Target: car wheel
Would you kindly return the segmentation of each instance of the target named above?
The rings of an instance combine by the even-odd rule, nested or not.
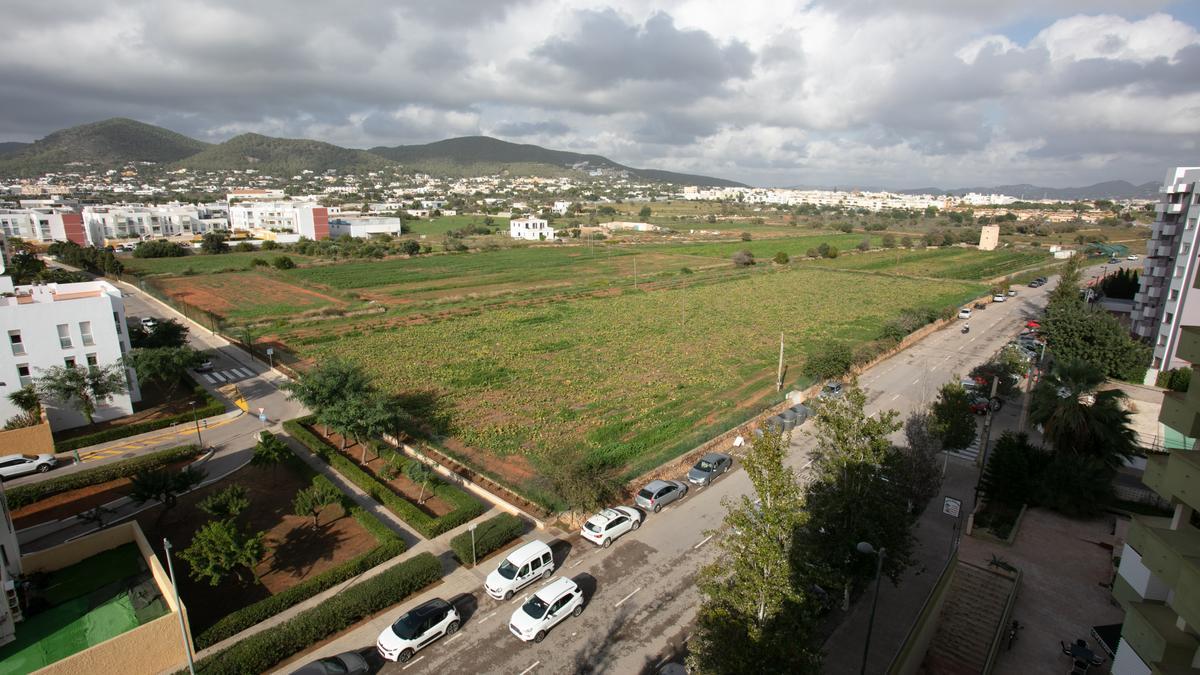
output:
[[[548,569],[543,573],[541,578],[544,580],[548,580],[551,576],[553,571],[552,569]]]
[[[611,546],[612,540],[611,538],[606,538],[603,542],[602,544],[603,548],[608,548]]]
[[[662,504],[656,504],[653,509],[654,513],[658,513],[660,512],[662,508]]]
[[[445,633],[447,636],[452,635],[458,631],[460,624],[458,621],[453,621],[447,626]]]
[[[544,640],[546,633],[544,630],[539,630],[532,640],[536,643],[540,643]]]
[[[40,473],[44,473],[50,470],[51,467],[47,464],[43,464],[38,466],[37,471]]]
[[[640,528],[641,522],[640,520],[636,520],[632,523],[631,530],[636,530]]]
[[[583,605],[581,604],[576,606],[572,613],[572,616],[577,617],[582,613],[583,609]]]
[[[406,663],[411,660],[414,654],[413,649],[404,649],[398,656],[398,662],[402,663]]]
[[[506,591],[503,597],[504,600],[507,601],[511,599],[513,595],[513,591],[509,590],[510,591]]]

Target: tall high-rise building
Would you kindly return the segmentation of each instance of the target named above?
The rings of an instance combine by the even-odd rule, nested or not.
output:
[[[1169,171],[1160,192],[1157,214],[1144,260],[1140,288],[1134,299],[1134,308],[1131,315],[1133,331],[1138,336],[1151,341],[1154,349],[1154,358],[1147,376],[1149,383],[1161,371],[1187,365],[1178,355],[1180,329],[1185,326],[1200,326],[1200,290],[1192,290],[1197,274],[1196,257],[1200,250],[1198,221],[1200,217],[1200,193],[1197,189],[1197,182],[1200,178],[1200,167],[1178,167]]]

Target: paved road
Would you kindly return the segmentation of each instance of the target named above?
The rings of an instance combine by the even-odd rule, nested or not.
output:
[[[373,656],[373,645],[380,632],[404,611],[434,596],[452,600],[467,617],[459,634],[425,648],[410,664],[376,663],[380,673],[509,673],[610,672],[633,673],[650,670],[685,639],[699,602],[695,579],[701,567],[717,559],[726,499],[753,493],[747,474],[736,468],[707,489],[692,489],[686,498],[658,514],[647,514],[645,526],[617,541],[610,549],[599,549],[575,535],[551,542],[557,553],[558,574],[573,578],[584,588],[587,600],[585,612],[558,625],[541,644],[523,643],[508,631],[509,616],[520,607],[520,595],[507,603],[494,601],[482,591],[483,578],[499,561],[498,557],[474,570],[456,570],[442,585],[404,603],[290,663],[278,672],[286,672],[300,663],[341,652],[360,649]],[[955,324],[860,375],[858,383],[868,394],[868,412],[895,409],[903,416],[932,401],[939,387],[995,354],[1031,318],[1040,314],[1051,286],[1034,289],[1021,286],[1017,296],[974,313],[969,334],[963,335]],[[799,471],[807,464],[813,440],[803,430],[794,434],[788,462]],[[537,538],[552,541],[546,533],[534,533]],[[1085,279],[1099,270],[1085,272]]]

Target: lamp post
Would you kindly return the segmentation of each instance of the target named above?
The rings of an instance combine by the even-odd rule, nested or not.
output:
[[[476,524],[472,523],[469,528],[471,534],[472,546],[472,567],[476,566],[477,562],[476,558],[475,537]]]
[[[175,579],[171,554],[171,543],[164,537],[163,541],[175,602],[175,608],[178,616],[183,644],[188,664],[188,668],[191,675],[195,675],[195,668],[188,633],[184,622],[182,606],[180,602],[177,585]]]
[[[189,405],[190,405],[198,441],[199,448],[203,449],[203,444],[200,429],[196,415],[196,401],[189,401]]]
[[[881,547],[877,552],[869,542],[859,542],[856,547],[857,551],[866,555],[877,555],[877,563],[875,581],[875,590],[863,652],[860,674],[865,675],[867,671],[867,662],[878,600],[881,581],[882,566],[885,557],[886,549]]]

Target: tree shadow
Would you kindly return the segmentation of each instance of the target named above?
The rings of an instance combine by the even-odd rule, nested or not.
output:
[[[553,554],[555,570],[561,568],[565,563],[568,558],[574,551],[574,544],[568,539],[557,538],[547,542]]]
[[[451,409],[444,401],[444,396],[434,390],[412,390],[395,395],[393,399],[396,405],[410,414],[413,420],[398,424],[398,430],[414,438],[435,438],[447,435],[452,430],[453,415]]]
[[[610,660],[614,657],[614,652],[620,642],[626,638],[626,630],[631,611],[628,607],[624,607],[613,616],[604,630],[602,638],[589,640],[584,647],[576,652],[572,658],[574,665],[574,672],[580,675],[587,675],[604,672],[611,670]],[[580,583],[580,578],[575,578],[576,583]],[[585,598],[589,594],[585,589]],[[591,575],[581,575],[589,578]]]
[[[289,530],[283,539],[273,548],[271,556],[271,565],[268,572],[278,572],[300,577],[307,575],[316,563],[323,560],[331,560],[338,545],[346,539],[345,535],[331,527],[335,521],[331,521],[314,528],[309,524]]]

